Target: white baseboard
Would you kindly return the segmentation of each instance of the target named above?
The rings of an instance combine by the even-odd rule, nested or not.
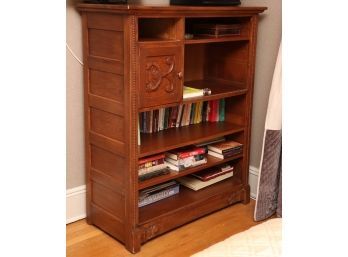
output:
[[[66,192],[66,224],[68,224],[86,217],[86,187],[87,186],[83,185],[81,186],[69,189]]]
[[[250,192],[250,196],[252,199],[256,199],[257,190],[258,180],[259,173],[259,169],[253,166],[250,166],[249,169],[249,178]]]
[[[84,218],[86,217],[86,187],[87,186],[83,185],[78,187],[73,188],[66,191],[66,224],[68,224]],[[250,196],[251,198],[256,199],[257,185],[258,181],[259,169],[250,165],[249,170],[249,174]]]

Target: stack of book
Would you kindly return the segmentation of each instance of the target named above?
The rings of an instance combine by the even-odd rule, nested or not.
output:
[[[179,127],[207,122],[217,122],[225,120],[225,99],[216,100],[183,104],[178,106],[158,109],[140,113],[139,116],[139,122],[140,132],[145,133],[152,133],[171,128]]]
[[[167,174],[169,173],[169,169],[167,167],[165,163],[165,155],[163,154],[158,154],[160,155],[155,155],[140,159],[139,160],[138,165],[138,170],[139,180],[141,181],[152,178],[156,176]]]
[[[225,159],[241,153],[242,153],[243,149],[243,145],[237,142],[230,140],[227,141],[218,143],[213,143],[215,144],[208,145],[208,154],[217,158],[221,159]]]
[[[165,160],[166,164],[170,169],[175,171],[179,171],[183,170],[187,168],[193,167],[207,163],[207,160],[205,156],[206,150],[203,148],[196,147],[192,146],[193,147],[189,147],[178,149],[168,152],[165,153]]]
[[[138,206],[141,207],[158,201],[179,193],[179,184],[175,181],[169,181],[143,190],[139,192],[139,199]]]
[[[184,186],[196,191],[216,183],[231,177],[233,176],[233,173],[234,167],[228,164],[226,164],[210,169],[201,171],[201,172],[196,173],[177,179],[180,184],[184,185]]]

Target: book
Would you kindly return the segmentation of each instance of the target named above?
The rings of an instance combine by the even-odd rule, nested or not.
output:
[[[178,111],[178,115],[177,115],[175,127],[179,127],[180,125],[182,115],[183,111],[184,104],[183,106],[182,103],[179,107]]]
[[[214,152],[222,154],[226,152],[228,152],[232,149],[238,149],[242,148],[243,145],[240,143],[235,141],[229,140],[228,141],[216,143],[209,145],[208,146],[208,150],[214,151]]]
[[[167,166],[168,167],[175,171],[180,171],[186,169],[190,167],[193,167],[207,163],[207,160],[204,154],[198,154],[200,155],[189,156],[189,157],[177,160],[174,160],[170,158],[165,158],[165,162]]]
[[[164,162],[161,164],[155,165],[150,167],[146,167],[138,170],[138,175],[140,176],[154,172],[161,170],[166,168],[167,166],[165,162]]]
[[[140,165],[145,163],[154,161],[155,160],[163,159],[165,158],[165,154],[163,152],[162,154],[158,154],[142,158],[138,160],[138,164]]]
[[[213,168],[194,173],[190,175],[196,178],[197,178],[202,181],[207,181],[222,175],[230,172],[234,170],[234,167],[228,164],[226,164]]]
[[[225,99],[220,99],[220,103],[219,108],[220,106],[219,111],[219,121],[224,121],[225,119]]]
[[[205,159],[205,154],[200,154],[192,156],[191,156],[184,158],[176,160],[169,158],[167,158],[163,159],[167,162],[171,162],[170,163],[177,166],[186,164],[191,162],[199,161]]]
[[[165,153],[165,157],[170,158],[176,160],[186,158],[190,156],[192,156],[206,153],[206,150],[203,148],[193,146],[189,146],[189,147],[180,148],[175,150],[170,151]]]
[[[139,181],[143,181],[149,179],[163,175],[168,174],[170,173],[170,169],[165,165],[165,167],[161,169],[150,172],[140,175],[139,176]]]
[[[188,162],[188,164],[186,163],[183,164],[178,166],[171,163],[167,161],[165,161],[166,165],[172,170],[176,171],[180,171],[184,170],[188,168],[194,167],[207,163],[207,159],[205,157],[204,159],[197,161]]]
[[[231,171],[227,173],[209,180],[207,181],[202,181],[199,179],[192,176],[188,176],[182,177],[177,179],[178,182],[184,186],[191,189],[195,191],[197,191],[201,189],[209,186],[233,176],[233,171]]]
[[[191,107],[190,118],[189,124],[192,125],[190,124],[194,124],[194,119],[195,111],[197,103],[192,103]]]
[[[230,151],[226,153],[222,154],[220,154],[210,150],[208,150],[208,155],[210,155],[220,159],[224,159],[240,154],[242,151],[242,149],[237,149],[239,150]]]
[[[139,195],[139,199],[138,206],[142,207],[147,205],[158,201],[169,197],[179,193],[179,189],[180,185],[176,182],[174,181],[170,181],[172,182],[167,182],[163,184],[157,185],[153,187],[140,191]]]
[[[190,87],[184,86],[183,89],[183,99],[191,98],[194,97],[198,97],[203,96],[203,91],[202,89],[198,89]]]
[[[192,107],[192,103],[189,103],[188,105],[186,117],[185,121],[185,125],[190,125],[190,116]]]

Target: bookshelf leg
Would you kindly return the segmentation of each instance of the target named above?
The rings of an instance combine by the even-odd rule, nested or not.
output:
[[[243,199],[242,203],[244,204],[248,204],[250,201],[250,186],[248,185],[246,185],[243,190]]]
[[[140,237],[138,234],[133,232],[132,234],[132,238],[129,240],[125,242],[125,246],[127,250],[134,254],[139,252],[141,248],[141,244]]]

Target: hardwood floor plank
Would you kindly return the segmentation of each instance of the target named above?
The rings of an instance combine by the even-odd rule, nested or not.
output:
[[[189,256],[227,238],[234,234],[241,232],[257,224],[253,219],[255,201],[252,199],[248,205],[237,204],[197,220],[152,240],[143,245],[140,252],[134,255],[128,252],[122,244],[97,228],[89,225],[83,220],[67,225],[67,237],[66,241],[67,247],[67,257],[128,257],[132,256],[137,257],[182,257]]]

